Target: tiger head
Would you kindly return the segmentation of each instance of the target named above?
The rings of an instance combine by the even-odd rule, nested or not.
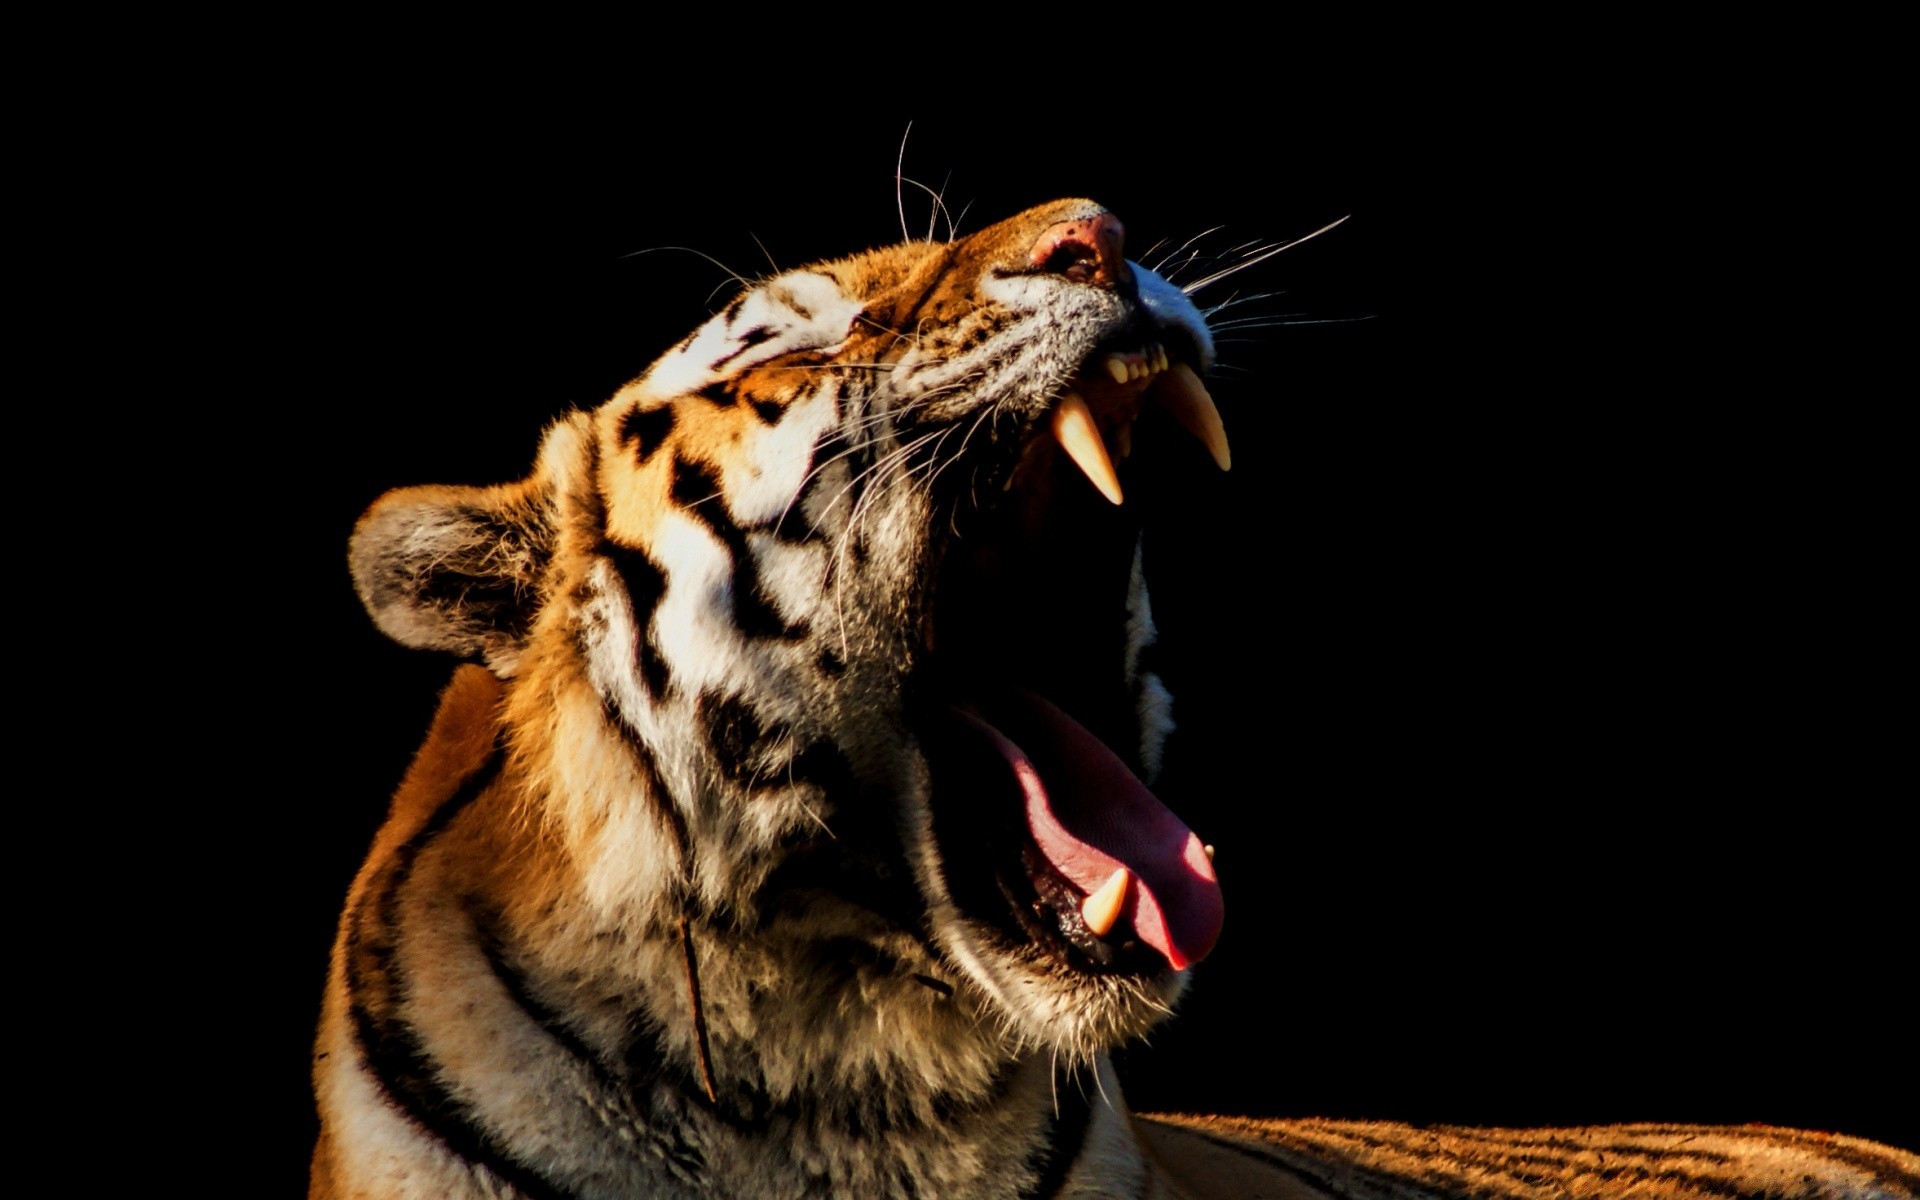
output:
[[[1220,420],[1199,381],[1214,352],[1204,317],[1177,287],[1124,257],[1121,222],[1094,203],[1075,199],[1042,206],[950,243],[913,242],[784,273],[748,288],[598,409],[554,424],[526,481],[494,488],[417,487],[386,494],[359,523],[350,553],[357,590],[380,627],[402,643],[480,657],[504,682],[505,728],[527,818],[566,863],[546,902],[596,927],[660,934],[688,915],[699,936],[717,1039],[765,1030],[744,1009],[767,987],[798,994],[855,976],[871,1003],[957,1008],[970,1036],[1085,1057],[1142,1032],[1162,1015],[1217,936],[1224,910],[1207,849],[1148,789],[1170,727],[1167,693],[1140,660],[1154,633],[1124,469],[1132,438],[1188,429],[1226,466]]]

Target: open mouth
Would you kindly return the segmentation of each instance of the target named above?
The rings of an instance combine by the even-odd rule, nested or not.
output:
[[[1212,950],[1224,909],[1208,846],[1139,780],[1142,728],[1137,670],[1129,660],[1146,614],[1132,610],[1138,524],[1124,501],[1121,463],[1129,456],[1136,420],[1146,429],[1165,416],[1197,437],[1225,468],[1228,450],[1217,412],[1193,370],[1157,339],[1138,336],[1127,349],[1103,349],[1090,356],[1001,476],[1005,482],[958,517],[938,576],[927,635],[933,669],[916,705],[933,776],[933,822],[949,893],[963,913],[1014,946],[1031,946],[1070,971],[1150,975],[1185,969]]]

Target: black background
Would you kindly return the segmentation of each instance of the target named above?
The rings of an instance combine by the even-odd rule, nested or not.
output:
[[[1228,924],[1176,1020],[1123,1059],[1135,1108],[1514,1124],[1664,1121],[1788,1123],[1918,1144],[1911,1109],[1887,1086],[1919,1066],[1911,1011],[1913,843],[1889,824],[1892,721],[1859,694],[1884,621],[1828,530],[1836,516],[1817,430],[1780,425],[1672,339],[1652,348],[1641,315],[1674,304],[1672,257],[1604,234],[1634,203],[1594,199],[1584,171],[1545,167],[1531,139],[1490,135],[1474,116],[1376,100],[1374,79],[1267,90],[1258,102],[1209,103],[1203,73],[1178,100],[1031,96],[955,114],[857,93],[831,101],[774,88],[736,121],[669,100],[400,89],[286,106],[224,199],[248,394],[224,414],[265,445],[229,534],[249,544],[206,615],[224,665],[226,746],[257,761],[229,807],[257,849],[243,869],[274,934],[237,933],[213,952],[240,965],[263,1029],[233,1056],[253,1082],[276,1177],[297,1180],[313,1131],[305,1063],[336,910],[452,663],[384,642],[352,597],[343,556],[352,521],[385,488],[421,482],[493,483],[523,476],[547,419],[602,400],[727,297],[728,276],[696,251],[749,276],[898,239],[894,166],[909,120],[905,175],[940,190],[968,230],[1059,195],[1096,197],[1126,221],[1132,255],[1221,226],[1206,246],[1290,238],[1350,220],[1207,294],[1277,292],[1239,311],[1293,323],[1234,335],[1214,383],[1236,453],[1226,477],[1184,447],[1151,447],[1161,474],[1137,488],[1179,724],[1161,794],[1218,849]],[[907,187],[907,224],[924,233],[929,197]]]

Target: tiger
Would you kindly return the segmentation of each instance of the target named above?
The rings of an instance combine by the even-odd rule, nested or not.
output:
[[[1120,217],[1089,199],[1043,204],[967,235],[907,242],[755,280],[600,406],[551,423],[525,480],[493,487],[409,486],[379,497],[353,530],[348,557],[355,590],[378,629],[404,645],[462,657],[347,898],[333,947],[312,1069],[320,1124],[309,1197],[1007,1197],[1916,1197],[1920,1156],[1860,1139],[1777,1128],[1654,1125],[1524,1130],[1131,1113],[1111,1056],[1168,1017],[1220,935],[1226,909],[1210,846],[1150,790],[1172,728],[1171,699],[1148,654],[1157,636],[1130,487],[1135,437],[1177,442],[1229,469],[1232,449],[1205,381],[1216,362],[1213,332],[1187,292],[1127,256]]]

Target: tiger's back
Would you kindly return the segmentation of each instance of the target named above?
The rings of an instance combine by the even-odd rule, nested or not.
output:
[[[1920,1194],[1920,1157],[1862,1139],[1763,1126],[1628,1125],[1562,1128],[1506,1129],[1322,1120],[1262,1121],[1236,1117],[1151,1115],[1135,1122],[1145,1144],[1177,1194],[1267,1200],[1409,1200],[1414,1197],[1540,1200],[1722,1200],[1732,1197],[1802,1200],[1872,1197],[1895,1200]]]

